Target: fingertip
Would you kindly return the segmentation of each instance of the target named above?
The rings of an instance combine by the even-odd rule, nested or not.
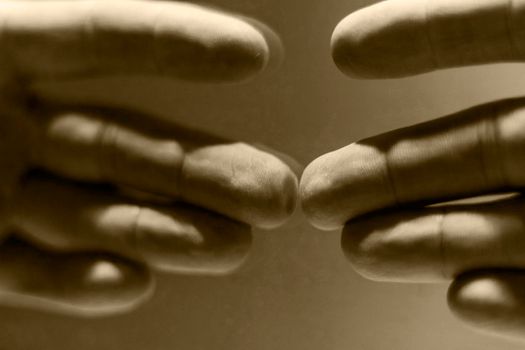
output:
[[[238,82],[247,80],[263,70],[268,64],[270,57],[270,47],[263,33],[241,16],[216,9],[192,4],[179,4],[180,10],[171,12],[167,11],[164,17],[158,18],[161,24],[157,25],[156,34],[158,43],[157,48],[157,59],[163,72],[189,80],[211,82]],[[181,30],[181,20],[186,26]]]
[[[357,62],[356,57],[359,52],[359,46],[352,28],[352,15],[349,15],[338,23],[332,34],[331,41],[331,53],[333,61],[341,72],[351,77],[358,78],[367,76],[367,71],[366,67],[359,67]]]
[[[252,17],[242,16],[241,18],[252,25],[254,27],[262,34],[266,42],[268,49],[268,51],[266,63],[263,69],[266,72],[272,72],[278,69],[282,64],[285,58],[285,50],[284,46],[280,37],[271,27],[264,23]]]
[[[259,150],[270,154],[274,156],[284,163],[288,168],[292,171],[296,178],[299,178],[302,174],[304,170],[305,166],[298,161],[290,155],[274,149],[267,146],[263,144],[257,143],[252,143],[252,146]]]
[[[377,73],[375,67],[371,66],[377,56],[378,52],[374,52],[374,46],[370,42],[369,24],[361,20],[362,15],[362,11],[366,11],[366,9],[352,13],[339,22],[332,33],[331,42],[331,53],[334,62],[341,72],[353,78],[371,79],[380,77]]]
[[[242,82],[247,80],[264,70],[267,66],[270,59],[270,49],[264,35],[254,27],[244,21],[240,18],[231,18],[232,25],[219,34],[214,43],[213,51],[210,55],[210,66],[221,67],[223,76],[218,76],[219,80],[235,82]],[[219,68],[217,72],[221,73]]]
[[[386,174],[386,157],[382,150],[372,143],[363,141],[351,144],[338,150],[320,156],[307,166],[301,180],[300,191],[303,210],[311,224],[323,230],[339,229],[349,220],[363,214],[395,204],[395,200],[391,185]]]
[[[481,271],[468,273],[460,276],[451,284],[447,297],[449,307],[453,314],[469,325],[479,330],[504,336],[521,337],[525,328],[525,292],[523,288],[525,281],[525,273],[517,271],[502,271],[488,272]]]
[[[155,268],[165,271],[185,274],[214,275],[223,275],[231,272],[241,266],[250,251],[252,240],[250,227],[246,225],[216,214],[190,207],[179,206],[168,210],[155,210],[142,208],[137,226],[137,247],[144,261]]]
[[[335,228],[334,225],[328,225],[324,214],[325,210],[326,197],[330,187],[330,182],[325,179],[323,175],[318,172],[317,160],[313,160],[305,169],[301,177],[299,187],[299,195],[301,208],[307,219],[314,227],[324,230]]]
[[[380,257],[378,260],[377,254],[374,254],[377,247],[377,242],[369,237],[370,232],[363,228],[359,229],[359,226],[355,228],[348,224],[342,229],[341,240],[341,247],[345,256],[350,262],[355,272],[368,280],[382,281],[386,279],[380,272],[384,270],[380,264],[381,260]]]
[[[143,266],[130,261],[105,254],[91,253],[58,253],[41,250],[15,239],[10,239],[0,247],[0,253],[3,261],[0,270],[0,302],[4,304],[84,317],[96,317],[122,313],[130,311],[142,304],[151,296],[154,288],[154,282],[149,271]]]
[[[105,258],[88,262],[84,265],[80,264],[63,276],[64,283],[71,281],[72,285],[65,298],[71,298],[71,303],[64,308],[65,312],[69,308],[71,312],[87,317],[97,317],[122,313],[131,311],[141,305],[149,299],[153,293],[155,285],[154,281],[149,270],[143,266],[110,258]]]
[[[260,73],[267,67],[270,60],[270,47],[263,34],[253,26],[247,26],[239,28],[239,32],[232,35],[237,37],[233,39],[226,35],[222,44],[224,48],[224,59],[219,58],[219,61],[223,61],[226,66],[229,66],[228,72],[232,81],[245,81]],[[222,48],[217,51],[223,51]]]
[[[426,21],[424,7],[416,1],[383,1],[352,13],[339,22],[333,32],[331,40],[331,51],[334,62],[341,71],[350,77],[362,79],[381,79],[398,78],[426,72],[436,68],[427,37],[423,34],[425,29]]]
[[[266,160],[263,164],[264,168],[254,173],[255,177],[251,196],[253,196],[252,200],[260,204],[254,203],[254,207],[258,208],[254,218],[254,225],[260,228],[269,229],[275,228],[284,224],[292,215],[295,211],[297,204],[298,180],[296,176],[289,166],[275,156],[267,154]],[[264,179],[258,178],[263,175]]]
[[[342,202],[337,199],[338,187],[340,185],[336,175],[338,167],[331,159],[333,158],[331,153],[327,153],[311,162],[305,169],[300,180],[299,191],[300,202],[302,210],[310,224],[319,229],[327,231],[330,230],[341,229],[346,219],[340,215],[347,210]]]
[[[255,18],[238,13],[229,12],[211,5],[207,5],[211,10],[229,17],[237,21],[241,21],[250,26],[252,30],[246,30],[247,36],[252,38],[253,42],[248,46],[252,46],[252,54],[253,69],[250,71],[254,74],[261,72],[271,72],[277,70],[281,65],[285,57],[285,48],[279,35],[267,24]],[[241,80],[244,78],[249,78],[250,74],[245,77],[241,76]],[[257,33],[253,32],[254,29]]]
[[[505,289],[495,278],[477,273],[471,273],[460,276],[450,285],[447,296],[447,301],[450,309],[460,318],[473,324],[484,323],[495,316],[493,311],[497,311],[499,307],[503,306],[507,298]]]
[[[400,242],[388,238],[388,233],[375,223],[381,218],[371,219],[364,218],[349,222],[344,226],[341,236],[341,247],[344,254],[351,264],[355,272],[369,280],[383,282],[410,282],[412,276],[406,274],[407,266],[413,265],[406,248],[403,252],[403,246],[410,246],[410,241]],[[419,268],[412,267],[411,273],[417,274]],[[408,262],[402,260],[406,255]]]

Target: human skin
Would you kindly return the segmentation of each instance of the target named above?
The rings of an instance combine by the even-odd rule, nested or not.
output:
[[[230,272],[243,262],[250,247],[252,227],[271,228],[281,225],[294,211],[298,180],[289,167],[277,157],[247,143],[229,141],[176,125],[163,124],[144,114],[95,106],[54,105],[37,95],[32,88],[35,83],[68,81],[96,77],[144,75],[206,83],[242,82],[262,71],[274,57],[280,55],[278,37],[252,20],[187,3],[147,1],[1,1],[0,80],[2,111],[0,127],[0,235],[4,241],[0,248],[0,302],[88,316],[127,311],[143,302],[151,292],[154,284],[151,269],[178,273],[219,275]]]
[[[300,194],[303,210],[312,224],[322,229],[342,229],[342,248],[357,271],[367,278],[379,281],[412,282],[433,282],[452,281],[448,296],[449,306],[455,314],[476,328],[506,336],[525,338],[525,238],[524,199],[520,195],[475,203],[428,205],[492,193],[519,192],[525,185],[525,99],[510,99],[475,107],[435,120],[368,138],[321,156],[308,165],[301,179]],[[349,15],[337,25],[332,38],[332,52],[335,63],[345,73],[355,78],[373,79],[398,78],[446,68],[500,62],[524,61],[525,55],[525,0],[389,0],[367,7]]]

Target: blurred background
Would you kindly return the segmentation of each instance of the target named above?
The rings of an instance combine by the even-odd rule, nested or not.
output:
[[[322,232],[308,226],[299,210],[286,226],[272,231],[256,231],[252,253],[242,269],[227,277],[200,277],[159,274],[157,292],[149,303],[130,314],[91,320],[5,307],[0,308],[0,349],[82,349],[279,350],[355,350],[520,349],[520,344],[479,334],[467,328],[452,317],[446,306],[447,285],[383,284],[367,281],[354,273],[339,248],[340,232]],[[259,18],[280,34],[286,50],[286,59],[279,69],[268,72],[246,84],[225,86],[192,85],[160,80],[136,79],[117,79],[81,82],[47,88],[49,96],[137,108],[171,120],[236,139],[262,143],[292,156],[305,165],[321,154],[370,135],[444,115],[479,103],[521,95],[525,90],[525,67],[516,64],[455,69],[396,80],[374,81],[350,80],[337,71],[330,58],[329,42],[333,28],[346,14],[374,2],[365,0],[284,1],[274,0],[213,0],[210,4]]]

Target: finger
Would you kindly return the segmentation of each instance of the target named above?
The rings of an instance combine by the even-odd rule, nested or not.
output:
[[[436,207],[420,209],[408,209],[374,214],[350,221],[344,228],[342,242],[343,249],[358,272],[368,278],[376,280],[410,282],[432,282],[449,280],[467,271],[488,268],[525,268],[525,198],[519,197],[490,203]]]
[[[341,70],[352,76],[367,78],[392,78],[422,73],[443,68],[498,62],[522,61],[525,57],[525,2],[520,0],[466,0],[462,1],[448,0],[425,1],[415,0],[394,0],[381,2],[351,14],[340,22],[334,31],[332,38],[332,53],[334,60]]]
[[[13,203],[13,226],[27,239],[51,249],[63,251],[105,251],[135,260],[143,261],[155,268],[174,272],[198,274],[224,274],[236,268],[244,261],[250,246],[251,240],[250,230],[248,226],[199,209],[181,206],[147,207],[143,204],[127,202],[89,187],[85,188],[40,177],[27,180],[22,186]]]
[[[51,116],[42,127],[35,163],[56,173],[83,181],[106,181],[172,197],[221,213],[237,220],[261,227],[274,227],[283,223],[291,214],[295,208],[297,188],[297,178],[288,167],[276,157],[244,143],[226,141],[185,129],[175,129],[160,131],[144,131],[108,120],[102,111],[86,112],[62,112]],[[131,117],[125,120],[131,125]]]
[[[525,283],[525,273],[521,270],[490,270],[488,271],[478,271],[461,276],[451,285],[448,295],[449,306],[453,313],[461,319],[477,329],[501,336],[523,339],[525,328],[525,291],[523,287]]]
[[[92,1],[23,1],[11,2],[5,1],[0,4],[0,20],[3,24],[0,45],[18,72],[33,78],[48,79],[74,78],[110,74],[152,74],[194,80],[208,80],[212,81],[244,79],[261,70],[269,60],[269,46],[262,33],[253,26],[237,17],[188,3],[157,1]]]
[[[0,303],[6,305],[22,306],[82,316],[99,316],[129,311],[145,301],[151,293],[153,286],[151,277],[143,267],[133,263],[106,255],[89,253],[67,254],[52,253],[37,249],[19,241],[11,239],[0,246]]]
[[[390,132],[363,140],[315,159],[306,169],[301,180],[302,205],[312,223],[320,228],[331,229],[340,227],[349,219],[374,210],[402,204],[418,202],[428,203],[517,188],[525,186],[525,138],[522,132],[525,128],[525,99],[516,99],[480,106],[440,119]]]

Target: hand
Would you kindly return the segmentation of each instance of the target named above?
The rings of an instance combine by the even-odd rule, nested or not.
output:
[[[245,80],[263,69],[270,58],[271,42],[248,20],[183,2],[137,1],[1,1],[0,8],[2,31],[0,37],[0,79],[2,110],[0,129],[0,183],[1,233],[5,242],[0,248],[0,302],[49,308],[66,312],[93,315],[124,311],[143,301],[153,288],[149,268],[184,273],[222,274],[231,271],[244,260],[250,245],[250,226],[269,228],[282,224],[294,209],[297,181],[289,167],[272,155],[247,144],[229,141],[172,125],[162,125],[143,115],[111,109],[50,105],[30,91],[34,83],[116,75],[154,75],[181,79],[212,82]],[[14,231],[18,238],[6,238]]]
[[[343,226],[342,247],[358,272],[368,278],[381,281],[430,282],[453,280],[449,293],[449,306],[458,316],[479,328],[507,335],[525,337],[525,200],[521,195],[496,198],[476,203],[459,203],[434,206],[430,204],[491,193],[518,192],[525,186],[525,99],[514,99],[483,105],[437,120],[390,132],[363,140],[319,157],[306,168],[301,181],[300,192],[304,211],[314,225],[322,229],[335,229]],[[332,40],[333,57],[340,69],[349,75],[362,78],[396,78],[444,68],[493,62],[518,61],[525,59],[525,1],[480,0],[391,0],[382,2],[349,15],[335,29]]]

